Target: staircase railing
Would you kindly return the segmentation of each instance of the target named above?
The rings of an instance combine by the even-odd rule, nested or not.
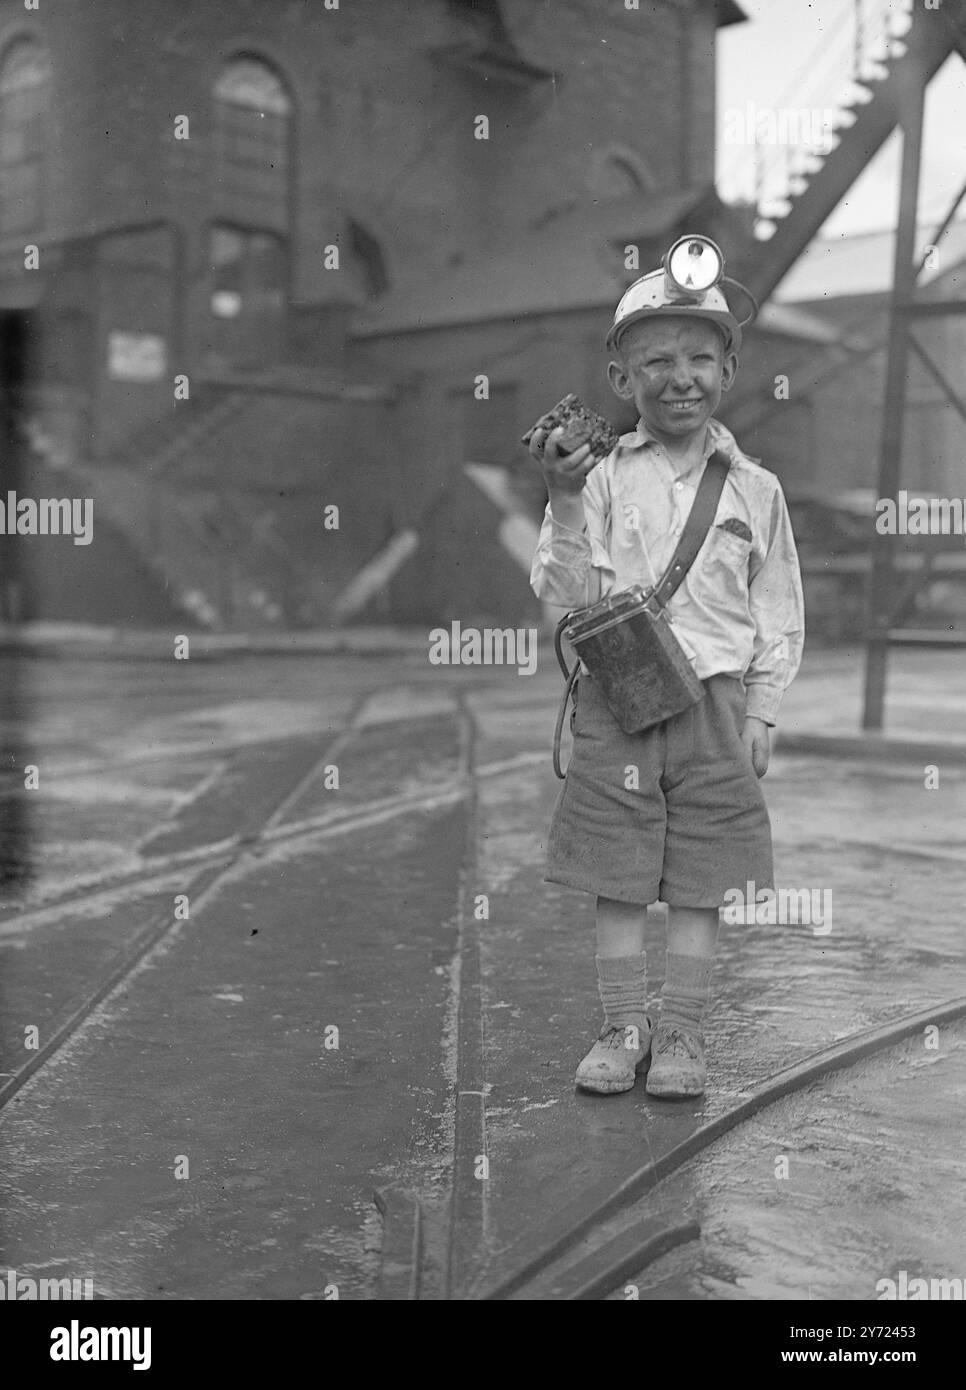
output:
[[[811,177],[820,172],[826,159],[856,120],[860,109],[874,99],[877,86],[888,77],[891,63],[907,51],[903,38],[912,24],[913,0],[855,0],[852,25],[835,26],[821,39],[778,100],[761,109],[748,102],[739,128],[743,137],[730,160],[723,167],[718,184],[723,198],[753,203],[757,211],[756,238],[766,241],[774,234],[779,221],[790,213],[793,199],[803,193]],[[790,131],[800,138],[780,139]],[[775,139],[765,138],[774,131]],[[729,133],[726,119],[725,140]]]
[[[824,158],[821,169],[790,197],[790,211],[776,222],[767,240],[751,240],[733,256],[734,273],[747,283],[760,302],[768,298],[899,123],[903,92],[912,84],[926,85],[953,50],[966,44],[966,0],[946,0],[941,10],[915,9],[904,40],[905,52],[891,57],[885,77],[869,84],[873,99],[856,108],[855,126]]]

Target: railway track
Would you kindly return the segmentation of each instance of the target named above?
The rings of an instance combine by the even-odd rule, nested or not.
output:
[[[470,809],[460,884],[451,1200],[443,1213],[423,1207],[418,1193],[387,1187],[376,1195],[385,1224],[379,1297],[510,1301],[535,1296],[569,1301],[602,1299],[672,1249],[700,1238],[700,1227],[693,1221],[665,1224],[636,1210],[641,1201],[698,1155],[775,1103],[900,1042],[925,1028],[966,1017],[966,997],[956,997],[849,1036],[771,1075],[724,1113],[696,1126],[646,1163],[628,1170],[618,1181],[584,1192],[577,1201],[544,1215],[507,1246],[488,1256],[487,1183],[478,1179],[478,1161],[487,1156],[484,1016],[479,927],[472,910],[478,837],[477,797],[480,784],[545,763],[545,753],[526,753],[478,765],[474,719],[459,695],[453,712],[461,735],[457,765],[451,778],[395,795],[368,798],[350,807],[292,819],[300,800],[361,727],[360,717],[368,702],[384,693],[378,688],[362,695],[343,728],[246,830],[212,843],[155,858],[142,872],[105,878],[3,919],[4,929],[30,926],[46,916],[89,907],[100,899],[141,895],[176,870],[191,871],[192,918],[246,860],[279,843],[319,843],[414,812],[464,801]],[[166,911],[157,913],[99,977],[48,1023],[44,1045],[0,1084],[0,1110],[33,1078],[38,1078],[99,1007],[124,988],[157,951],[167,949],[187,926]]]
[[[392,1276],[382,1281],[382,1297],[418,1300],[434,1283],[432,1266],[444,1248],[446,1298],[500,1302],[527,1298],[539,1286],[538,1298],[570,1301],[601,1300],[674,1248],[700,1239],[700,1226],[693,1220],[667,1225],[633,1211],[644,1198],[714,1144],[776,1103],[898,1044],[929,1026],[947,1024],[966,1017],[966,996],[957,996],[845,1037],[773,1073],[722,1114],[695,1127],[656,1158],[628,1170],[618,1182],[584,1192],[576,1202],[540,1214],[535,1223],[492,1257],[487,1254],[487,1182],[479,1180],[479,1158],[487,1158],[485,1049],[479,934],[463,891],[460,914],[461,977],[453,1182],[446,1230],[434,1249],[432,1214],[422,1208],[417,1194],[380,1190],[376,1199],[385,1219]],[[529,754],[483,767],[467,766],[472,801],[463,874],[467,883],[474,879],[478,837],[477,789],[482,778],[509,774],[545,761],[545,754]],[[940,859],[964,866],[963,854],[903,845],[894,851],[904,857]],[[850,836],[848,844],[865,849],[880,848],[871,840]],[[673,1105],[666,1122],[673,1125]]]
[[[528,1289],[539,1280],[543,1297],[571,1301],[602,1299],[671,1249],[700,1237],[700,1226],[694,1222],[655,1228],[653,1223],[637,1216],[622,1224],[619,1217],[712,1145],[771,1106],[922,1031],[928,1026],[949,1024],[966,1017],[966,996],[957,996],[927,1009],[908,1013],[881,1026],[859,1031],[771,1075],[726,1112],[701,1125],[654,1159],[630,1171],[616,1183],[588,1194],[530,1229],[495,1257],[467,1296],[484,1302],[526,1298]],[[581,1245],[592,1245],[595,1232],[615,1223],[618,1228],[603,1242],[582,1255]]]
[[[459,1063],[452,1195],[444,1237],[446,1297],[463,1301],[602,1300],[671,1250],[701,1238],[700,1226],[695,1220],[669,1224],[635,1210],[641,1201],[713,1145],[772,1106],[933,1026],[947,1025],[966,1017],[966,996],[956,996],[841,1039],[770,1075],[722,1114],[696,1126],[645,1163],[629,1169],[618,1181],[583,1192],[578,1200],[555,1210],[551,1205],[509,1245],[487,1256],[487,1184],[478,1180],[477,1157],[487,1154],[482,1006],[479,996],[478,938],[466,920],[461,943],[467,988],[461,992]],[[387,1225],[381,1297],[398,1300],[433,1297],[434,1265],[440,1260],[439,1237],[433,1242],[433,1215],[423,1208],[417,1194],[382,1189],[376,1199]],[[660,1150],[662,1119],[652,1113],[648,1119],[650,1146]],[[670,1134],[679,1118],[672,1104],[663,1121]]]
[[[142,870],[104,877],[56,895],[25,911],[10,913],[0,918],[0,927],[6,936],[64,915],[125,897],[132,899],[158,888],[178,869],[190,873],[191,910],[195,917],[220,886],[246,859],[257,857],[261,850],[283,843],[296,845],[302,840],[318,842],[377,824],[417,810],[429,810],[454,802],[466,794],[465,758],[461,758],[461,769],[451,781],[393,796],[372,798],[342,810],[334,810],[288,822],[285,817],[360,729],[359,719],[367,703],[382,693],[381,689],[368,691],[357,703],[343,729],[330,741],[307,769],[263,812],[257,824],[217,842],[152,859]],[[0,1111],[51,1062],[100,1005],[123,988],[154,952],[167,946],[179,936],[187,924],[166,910],[154,914],[123,951],[119,951],[97,982],[76,997],[45,1025],[45,1042],[0,1082]]]

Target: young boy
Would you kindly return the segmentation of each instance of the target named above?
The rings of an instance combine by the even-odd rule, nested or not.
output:
[[[646,1091],[658,1097],[700,1096],[706,1084],[703,1026],[721,905],[728,890],[773,887],[770,824],[758,780],[766,772],[779,701],[799,667],[803,638],[803,602],[797,554],[782,490],[775,475],[748,459],[713,415],[737,371],[742,330],[719,288],[682,298],[658,270],[641,278],[622,298],[608,339],[610,384],[619,398],[634,402],[641,419],[596,466],[586,445],[565,455],[556,446],[563,431],[535,431],[529,449],[540,465],[550,494],[530,581],[540,599],[574,609],[636,584],[655,586],[671,560],[710,454],[720,449],[731,462],[712,527],[689,573],[667,606],[673,631],[705,687],[697,705],[640,734],[623,734],[593,679],[580,671],[571,763],[551,822],[546,879],[597,895],[596,959],[605,1026],[576,1072],[577,1085],[600,1094],[629,1090],[649,1063]],[[658,900],[667,903],[666,972],[660,1020],[652,1030],[646,1002],[645,905]]]

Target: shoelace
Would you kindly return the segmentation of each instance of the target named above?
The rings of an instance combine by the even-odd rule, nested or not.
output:
[[[623,1050],[626,1045],[627,1027],[623,1026],[612,1025],[603,1029],[598,1037],[598,1041],[608,1047]]]
[[[692,1060],[700,1060],[700,1046],[695,1037],[691,1034],[682,1029],[673,1027],[663,1033],[657,1048],[657,1052],[662,1055],[670,1052],[672,1056],[683,1055]]]

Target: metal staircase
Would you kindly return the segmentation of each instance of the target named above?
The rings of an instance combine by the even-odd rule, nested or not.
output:
[[[221,378],[203,384],[197,398],[180,404],[127,439],[109,458],[82,465],[87,493],[94,497],[98,510],[126,534],[163,583],[172,603],[202,628],[258,630],[327,622],[333,587],[345,583],[346,545],[321,546],[307,514],[320,509],[320,488],[334,462],[327,454],[328,428],[340,439],[365,436],[343,413],[366,413],[387,410],[392,399],[387,386],[319,380],[319,372],[281,367],[254,380]],[[276,451],[287,466],[275,477],[270,462]],[[343,470],[340,496],[356,487]],[[368,497],[367,485],[359,484],[358,495]]]
[[[945,0],[935,11],[908,0],[879,6],[879,21],[885,26],[867,42],[871,58],[852,57],[851,76],[838,69],[826,87],[823,106],[837,110],[836,129],[822,147],[800,150],[791,158],[783,149],[770,165],[758,169],[759,214],[755,236],[730,252],[729,271],[750,287],[760,302],[768,298],[899,123],[903,92],[911,82],[917,85],[932,78],[952,52],[966,53],[966,0]],[[817,89],[813,80],[794,104],[816,100]],[[848,93],[844,104],[837,99],[842,90]]]
[[[140,469],[155,477],[159,475],[245,406],[247,398],[234,392],[224,393],[207,393],[201,397],[193,396],[185,401],[174,401],[161,418],[150,422],[112,448],[105,462]]]
[[[834,136],[821,156],[806,152],[812,178],[789,179],[777,206],[761,207],[756,244],[745,244],[731,259],[736,271],[761,301],[768,298],[893,131],[903,132],[898,215],[895,235],[876,496],[895,500],[901,489],[906,406],[912,360],[915,356],[950,404],[966,419],[966,402],[914,332],[917,322],[966,314],[966,298],[925,296],[919,292],[924,259],[916,257],[925,94],[930,81],[953,53],[966,61],[966,0],[937,0],[932,4],[904,1],[889,10],[883,62],[863,72],[857,38],[853,97],[840,111],[839,127],[849,127],[846,136]],[[867,615],[865,691],[862,724],[866,731],[881,731],[884,715],[888,653],[895,647],[965,649],[966,634],[947,627],[912,627],[907,624],[918,594],[930,583],[936,547],[916,546],[918,565],[912,574],[903,573],[900,539],[884,538],[870,527],[865,598]],[[951,223],[966,194],[965,182],[931,240],[936,244]],[[814,380],[823,367],[817,362],[807,375]],[[877,347],[874,337],[862,350],[867,353]],[[843,365],[830,356],[825,368]],[[863,13],[861,0],[855,0],[857,14]],[[759,169],[758,194],[764,189]]]
[[[168,412],[125,439],[103,462],[82,472],[98,507],[140,551],[178,608],[204,629],[237,626],[253,629],[278,627],[286,615],[280,599],[286,596],[290,562],[270,536],[265,538],[232,495],[211,496],[211,487],[194,485],[192,461],[204,456],[204,446],[220,429],[244,416],[257,402],[256,396],[238,389],[209,389],[202,395],[172,404]]]

